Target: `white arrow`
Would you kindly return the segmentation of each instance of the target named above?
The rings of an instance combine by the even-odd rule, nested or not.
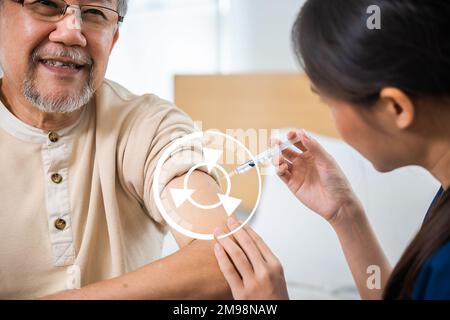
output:
[[[231,216],[237,208],[241,204],[242,200],[221,194],[218,193],[218,196],[221,201],[224,208],[228,215],[229,216]]]
[[[172,198],[177,209],[178,208],[196,191],[195,190],[191,189],[181,189],[171,188],[170,191]]]
[[[203,148],[204,159],[207,164],[208,168],[208,172],[212,172],[211,171],[214,167],[220,158],[222,156],[223,152],[222,150],[219,150],[207,148]]]

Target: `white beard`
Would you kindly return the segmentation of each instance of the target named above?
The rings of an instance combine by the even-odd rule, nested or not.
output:
[[[80,109],[88,103],[91,99],[93,97],[94,91],[89,82],[89,81],[84,85],[80,93],[80,94],[72,96],[54,96],[50,94],[44,96],[40,94],[34,83],[34,80],[27,78],[23,84],[22,90],[25,97],[34,107],[46,113],[70,113]]]

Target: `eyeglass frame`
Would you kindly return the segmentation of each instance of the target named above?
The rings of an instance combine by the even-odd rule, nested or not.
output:
[[[116,23],[122,23],[124,20],[124,16],[121,16],[119,12],[118,11],[111,8],[106,7],[102,6],[94,5],[78,5],[80,9],[84,6],[86,6],[100,8],[112,11],[118,14],[118,22]],[[65,0],[57,0],[62,2],[66,5],[65,6],[63,10],[60,14],[60,17],[63,18],[67,12],[67,9],[74,5],[72,5],[68,4]],[[25,0],[12,0],[12,1],[22,5],[23,8],[25,5]]]

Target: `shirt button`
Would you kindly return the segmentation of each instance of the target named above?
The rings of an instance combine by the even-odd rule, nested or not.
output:
[[[57,173],[55,173],[51,175],[51,179],[55,184],[59,184],[61,183],[63,179],[61,175]]]
[[[60,230],[64,230],[66,226],[66,221],[63,219],[59,218],[57,219],[56,219],[54,224],[56,229]]]
[[[48,136],[49,140],[53,143],[55,143],[59,140],[59,136],[56,132],[50,131],[52,132],[49,132]]]

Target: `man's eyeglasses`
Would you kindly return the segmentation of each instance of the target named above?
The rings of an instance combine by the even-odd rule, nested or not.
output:
[[[92,29],[105,29],[113,27],[124,20],[124,17],[120,15],[118,11],[108,7],[103,6],[86,4],[87,5],[69,5],[63,0],[11,0],[22,5],[32,16],[41,21],[56,22],[62,19],[67,13],[69,8],[74,7],[79,8],[83,25]]]

